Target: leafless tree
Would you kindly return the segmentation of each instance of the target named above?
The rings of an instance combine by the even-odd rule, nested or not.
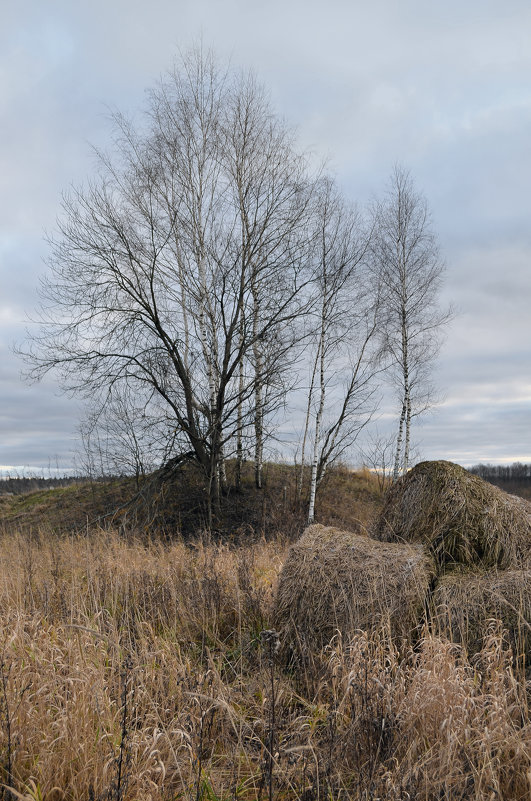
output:
[[[379,367],[374,351],[379,315],[379,290],[373,274],[367,268],[366,258],[370,237],[358,213],[344,202],[337,188],[330,179],[322,179],[317,200],[314,243],[316,264],[315,273],[316,302],[313,313],[316,334],[310,352],[311,373],[301,458],[301,487],[308,436],[313,440],[308,521],[313,523],[317,490],[328,466],[343,455],[353,444],[360,432],[371,418],[374,408],[376,387],[375,380]]]
[[[396,437],[394,434],[390,435],[384,435],[377,428],[368,438],[361,452],[361,457],[364,465],[377,477],[378,487],[382,493],[389,483],[391,478],[396,448]]]
[[[451,311],[440,309],[439,294],[444,268],[425,197],[415,190],[410,173],[400,166],[396,166],[391,176],[385,198],[374,205],[374,234],[372,245],[375,271],[382,288],[382,299],[384,311],[382,329],[382,350],[390,360],[389,375],[397,390],[400,401],[400,412],[393,471],[393,481],[409,468],[412,418],[422,413],[432,405],[434,397],[430,374],[434,359],[439,351],[441,327],[451,318]]]
[[[156,405],[149,402],[149,398],[142,398],[138,392],[133,394],[129,386],[116,384],[111,391],[106,391],[96,398],[91,399],[79,427],[81,443],[81,464],[89,476],[134,475],[138,487],[140,479],[166,460],[172,451],[172,430]]]
[[[394,465],[396,454],[396,433],[384,433],[376,426],[374,430],[370,433],[359,452],[363,465],[367,468],[376,476],[379,490],[382,492],[388,487],[392,480]],[[410,454],[411,460],[415,462],[419,460],[419,449],[413,448]]]
[[[308,306],[310,277],[306,253],[313,192],[306,159],[296,152],[289,130],[272,112],[263,92],[252,79],[221,69],[210,54],[194,53],[150,92],[147,113],[138,126],[115,114],[116,143],[112,155],[99,154],[100,174],[87,186],[65,195],[58,235],[51,239],[50,275],[43,284],[42,328],[33,336],[32,375],[38,378],[52,369],[59,369],[66,389],[89,396],[125,386],[128,392],[154,396],[173,435],[174,452],[190,451],[203,469],[212,506],[219,504],[225,456],[236,451],[243,432],[254,426],[257,480],[260,484],[264,416],[278,403],[283,390],[282,379],[298,341],[297,322]]]
[[[230,182],[234,192],[235,222],[238,237],[237,258],[250,285],[249,306],[244,308],[241,317],[240,341],[246,343],[246,335],[252,342],[239,366],[238,416],[243,420],[242,405],[245,394],[247,364],[253,379],[253,416],[255,481],[257,488],[262,487],[262,474],[266,416],[278,407],[285,395],[286,385],[286,369],[293,360],[293,352],[300,326],[297,318],[310,298],[304,290],[310,279],[307,269],[308,239],[306,229],[312,213],[311,188],[306,181],[304,161],[294,156],[293,144],[285,126],[272,116],[263,89],[248,75],[231,94],[227,133],[224,138]],[[280,313],[283,325],[270,326],[268,322]],[[240,440],[237,457],[241,459],[242,445]]]

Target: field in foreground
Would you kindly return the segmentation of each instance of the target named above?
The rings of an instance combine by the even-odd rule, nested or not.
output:
[[[385,632],[369,636],[361,633],[349,643],[333,642],[312,665],[284,667],[277,662],[271,637],[273,588],[288,546],[281,538],[242,546],[141,543],[109,531],[69,537],[6,533],[0,541],[0,767],[2,783],[16,789],[17,796],[4,789],[4,797],[55,800],[121,799],[125,800],[318,799],[525,799],[531,794],[531,727],[526,682],[516,671],[504,636],[495,620],[485,629],[483,649],[472,661],[445,637],[422,632],[414,646],[391,646]]]

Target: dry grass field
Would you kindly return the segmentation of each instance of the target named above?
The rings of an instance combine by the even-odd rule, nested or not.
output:
[[[525,664],[512,653],[510,640],[494,617],[486,620],[480,647],[471,656],[442,626],[425,626],[413,642],[391,639],[385,624],[372,633],[356,632],[347,643],[336,636],[312,661],[285,665],[276,650],[273,592],[290,543],[284,533],[237,544],[166,542],[111,530],[88,530],[69,535],[16,530],[10,525],[0,538],[0,778],[3,798],[49,801],[131,801],[328,800],[391,801],[451,799],[529,799],[531,795],[531,722]]]

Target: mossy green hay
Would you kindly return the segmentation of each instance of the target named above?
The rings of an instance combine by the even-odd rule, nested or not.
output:
[[[366,536],[320,525],[313,525],[307,529],[302,536],[291,548],[281,571],[275,601],[275,623],[280,632],[284,651],[291,651],[303,656],[317,652],[332,639],[338,630],[346,640],[357,631],[386,627],[393,637],[408,637],[421,619],[434,569],[431,559],[425,553],[422,545],[404,545],[378,542]]]
[[[429,549],[436,561],[440,572],[445,572],[449,566],[457,564],[474,569],[531,567],[531,504],[520,498],[509,494],[473,475],[458,465],[444,461],[422,462],[393,485],[387,495],[381,515],[375,527],[374,536],[381,541],[403,543],[422,543]]]

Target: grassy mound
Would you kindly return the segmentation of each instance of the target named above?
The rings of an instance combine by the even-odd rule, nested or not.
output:
[[[384,626],[395,636],[408,636],[417,625],[422,612],[434,569],[421,544],[416,546],[380,543],[364,535],[314,524],[306,530],[298,542],[292,545],[280,574],[275,605],[275,625],[279,628],[284,649],[305,656],[322,648],[339,631],[347,639],[360,630],[369,630]]]
[[[45,530],[61,533],[104,527],[119,527],[124,531],[150,535],[158,533],[171,540],[178,536],[188,539],[200,538],[208,527],[207,495],[202,476],[196,464],[187,463],[166,481],[157,483],[149,475],[137,485],[133,478],[119,478],[97,481],[80,480],[68,486],[39,489],[35,491],[0,496],[0,530],[8,532]],[[245,541],[254,536],[272,537],[278,535],[291,539],[304,531],[308,505],[307,488],[309,473],[305,472],[302,497],[299,493],[300,468],[284,464],[266,463],[264,467],[264,487],[259,490],[255,488],[252,464],[246,463],[241,490],[234,489],[234,463],[227,464],[228,486],[223,498],[220,513],[214,516],[212,531],[214,538],[234,542]],[[381,507],[381,499],[376,478],[366,471],[356,472],[335,466],[324,478],[317,501],[317,512],[323,522],[349,529],[372,525]]]
[[[499,621],[509,637],[514,656],[518,658],[525,656],[528,663],[531,657],[531,570],[509,570],[499,571],[493,570],[482,573],[451,573],[441,578],[437,585],[432,600],[434,618],[438,630],[451,633],[454,640],[466,646],[468,652],[472,654],[481,650],[490,623],[494,620]]]
[[[509,495],[498,488],[467,472],[464,468],[446,461],[422,462],[392,486],[386,497],[381,515],[376,525],[374,535],[377,539],[388,542],[422,543],[431,551],[440,569],[444,569],[450,564],[459,564],[473,569],[486,568],[519,568],[531,566],[531,504],[518,497]]]
[[[97,481],[80,480],[67,486],[37,489],[8,496],[0,497],[0,528],[5,531],[31,531],[35,532],[44,530],[62,533],[84,530],[93,523],[101,525],[109,514],[123,505],[134,495],[135,489],[134,479],[121,478],[104,481]]]

